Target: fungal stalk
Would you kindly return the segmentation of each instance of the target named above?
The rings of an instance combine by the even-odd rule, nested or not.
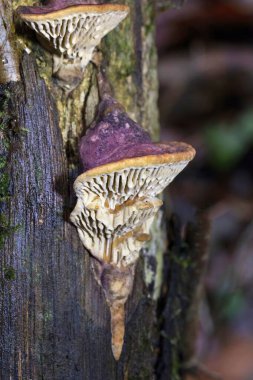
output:
[[[97,118],[86,134],[81,140],[80,147],[80,157],[83,165],[84,171],[75,181],[74,187],[78,200],[75,208],[71,215],[71,221],[76,225],[81,240],[85,246],[96,260],[96,276],[99,283],[102,287],[111,312],[112,349],[116,361],[120,357],[124,341],[125,321],[124,308],[133,286],[135,268],[141,249],[150,238],[150,227],[162,203],[157,197],[194,157],[196,151],[190,146],[183,143],[173,142],[166,144],[153,143],[148,133],[128,116],[121,105],[116,102],[111,96],[104,94],[99,109]]]

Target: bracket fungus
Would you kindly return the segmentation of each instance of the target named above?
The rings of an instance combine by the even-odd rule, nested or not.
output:
[[[128,116],[121,106],[109,95],[104,95],[100,104],[97,118],[80,142],[80,157],[85,171],[75,181],[74,187],[78,200],[75,208],[71,215],[71,221],[76,225],[80,238],[85,246],[96,259],[96,276],[104,291],[106,299],[111,311],[112,348],[115,359],[119,360],[124,340],[124,306],[132,289],[135,267],[141,249],[149,238],[150,228],[156,214],[162,204],[161,200],[156,197],[185,167],[195,155],[195,150],[189,145],[183,143],[173,142],[166,144],[153,143],[148,133]]]
[[[44,6],[24,6],[18,7],[16,14],[27,26],[35,31],[38,39],[43,47],[53,54],[53,73],[58,79],[60,85],[68,91],[73,89],[79,84],[82,79],[84,70],[91,59],[96,46],[98,46],[102,38],[116,27],[127,15],[129,11],[129,7],[125,5],[111,4],[91,4],[84,0],[48,0]]]

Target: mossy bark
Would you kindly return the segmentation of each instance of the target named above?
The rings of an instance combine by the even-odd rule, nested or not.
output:
[[[18,67],[18,57],[17,52],[14,47],[14,32],[12,26],[12,11],[7,0],[2,0],[0,4],[0,57],[1,55],[0,64],[0,83],[6,83],[12,81],[16,81],[20,80],[19,72]]]
[[[91,258],[80,242],[76,230],[68,220],[75,203],[73,182],[79,173],[78,141],[93,120],[98,102],[98,95],[95,66],[90,62],[80,86],[67,97],[51,77],[52,69],[51,56],[39,46],[33,33],[17,27],[13,48],[21,79],[16,82],[3,79],[1,86],[1,117],[7,117],[9,146],[3,152],[6,159],[4,171],[8,176],[7,195],[1,204],[2,215],[6,218],[6,226],[13,227],[3,238],[0,259],[1,266],[0,355],[0,379],[105,380],[122,379],[152,379],[154,375],[155,350],[153,344],[155,336],[156,306],[154,299],[159,293],[161,262],[163,247],[159,217],[155,225],[152,244],[139,261],[133,293],[127,306],[125,346],[120,361],[116,364],[111,351],[110,313],[101,289],[95,280],[91,267]],[[156,54],[154,40],[154,25],[155,6],[153,0],[117,1],[129,4],[131,10],[129,18],[105,39],[99,48],[102,53],[105,67],[116,98],[125,106],[130,115],[147,129],[156,141],[159,137],[157,97]],[[34,1],[4,0],[8,11],[19,5],[32,4]],[[159,265],[156,264],[156,254],[159,258]]]
[[[162,213],[158,215],[153,227],[151,244],[143,251],[137,267],[134,289],[126,309],[126,335],[122,356],[118,363],[114,360],[111,349],[110,313],[102,291],[95,279],[91,268],[92,258],[80,242],[75,228],[68,220],[76,201],[72,185],[80,170],[77,143],[94,118],[99,99],[96,76],[96,67],[92,62],[88,65],[82,83],[68,96],[58,87],[52,76],[52,56],[40,47],[33,33],[17,26],[15,33],[10,12],[19,5],[32,5],[33,0],[3,0],[0,6],[0,46],[2,57],[9,56],[11,65],[7,66],[5,59],[0,62],[0,175],[0,361],[0,379],[37,380],[145,380],[182,379],[182,362],[189,363],[194,355],[194,339],[200,282],[206,250],[206,229],[200,226],[191,229],[191,236],[182,241],[180,228],[171,228],[170,251],[164,260],[163,254],[167,245]],[[130,16],[113,32],[103,40],[96,57],[101,59],[115,96],[126,108],[130,115],[149,131],[155,141],[159,139],[157,100],[156,50],[154,41],[155,27],[154,17],[157,3],[152,0],[116,0],[130,6]],[[157,321],[157,300],[160,296],[162,281],[164,281],[158,311],[159,325]],[[181,0],[174,0],[173,4],[180,4]]]

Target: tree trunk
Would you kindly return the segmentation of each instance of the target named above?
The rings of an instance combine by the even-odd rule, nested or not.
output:
[[[11,26],[11,0],[4,0],[0,6],[0,40],[1,44],[0,81],[0,145],[1,151],[0,168],[1,172],[0,189],[1,212],[0,223],[0,274],[1,278],[0,303],[0,379],[75,380],[153,379],[158,354],[153,343],[160,341],[157,326],[156,308],[162,281],[163,253],[167,242],[161,224],[161,213],[154,224],[152,243],[143,253],[137,267],[134,289],[126,310],[126,331],[124,349],[119,363],[114,360],[111,349],[110,313],[102,291],[95,279],[91,267],[92,259],[79,240],[76,228],[69,222],[69,216],[75,204],[73,182],[80,172],[78,153],[78,141],[94,118],[98,101],[95,65],[89,64],[81,85],[67,97],[51,77],[52,66],[51,55],[41,48],[32,32],[17,27],[15,35]],[[130,16],[102,42],[98,59],[102,56],[107,75],[115,94],[116,99],[124,105],[131,116],[150,132],[154,140],[159,139],[157,97],[156,53],[154,39],[155,2],[151,0],[119,0],[118,3],[128,4],[131,9]],[[13,0],[14,9],[19,5],[31,5],[33,0]]]
[[[1,181],[1,305],[0,322],[1,334],[0,379],[7,379],[103,380],[124,379],[151,379],[153,375],[154,350],[152,344],[155,316],[155,303],[149,295],[145,282],[144,260],[147,268],[149,258],[156,250],[155,240],[146,260],[141,259],[138,266],[134,290],[127,307],[125,344],[120,363],[114,360],[111,350],[110,313],[102,291],[93,276],[90,256],[84,249],[79,240],[76,229],[68,220],[75,203],[73,181],[80,172],[78,164],[78,140],[94,117],[98,99],[95,70],[93,64],[89,65],[82,83],[70,96],[66,96],[51,78],[51,56],[41,48],[31,32],[17,28],[15,39],[11,38],[7,25],[4,21],[1,25],[2,44],[1,53],[5,53],[8,42],[9,57],[13,57],[16,76],[10,73],[10,67],[6,61],[5,68],[6,74],[1,76],[1,146],[2,150],[1,169],[3,173]],[[103,41],[101,48],[106,64],[107,75],[117,98],[127,109],[130,114],[152,133],[154,138],[158,138],[156,59],[154,43],[154,1],[120,1],[131,6],[131,15],[121,26]],[[11,2],[6,0],[2,5],[2,20],[10,13]],[[153,268],[152,277],[149,273],[149,285],[153,290],[156,272]],[[15,5],[30,4],[34,1],[14,1]],[[18,56],[20,65],[18,70]]]

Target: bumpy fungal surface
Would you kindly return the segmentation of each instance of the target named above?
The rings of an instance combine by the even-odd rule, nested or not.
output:
[[[101,167],[98,171],[99,173],[111,171],[135,166],[138,167],[147,165],[148,167],[156,164],[177,163],[181,161],[188,161],[193,158],[195,152],[192,147],[184,143],[172,142],[168,144],[157,144],[153,143],[149,135],[145,130],[129,117],[120,104],[117,103],[111,96],[107,95],[100,104],[98,117],[81,140],[80,145],[80,157],[83,165],[84,171],[90,170],[94,168]],[[110,167],[104,167],[109,163],[115,163],[115,165]],[[124,162],[129,158],[133,158],[133,161]],[[96,171],[87,173],[87,175],[95,173]],[[151,158],[144,158],[149,156]]]
[[[168,185],[185,167],[195,155],[195,150],[187,144],[174,142],[167,144],[156,144],[152,142],[150,136],[137,123],[130,119],[121,106],[109,95],[105,95],[99,107],[98,117],[85,136],[81,139],[80,148],[80,156],[85,171],[76,179],[74,187],[78,200],[75,208],[71,215],[72,222],[77,226],[79,235],[84,245],[97,260],[97,265],[100,269],[99,282],[104,291],[111,313],[112,347],[115,359],[119,360],[124,340],[124,305],[132,288],[135,265],[141,249],[150,237],[149,233],[152,222],[162,203],[156,196],[162,192]],[[110,282],[103,283],[102,279],[105,269]],[[126,283],[131,284],[130,290],[125,288]]]
[[[117,26],[128,14],[128,7],[123,5],[109,4],[89,4],[85,1],[57,0],[49,0],[45,6],[32,6],[34,7],[23,6],[18,8],[16,13],[25,24],[36,32],[37,36],[43,47],[53,53],[53,73],[57,75],[60,79],[70,82],[69,86],[82,78],[82,74],[89,61],[91,60],[94,49],[100,42],[103,37]]]

